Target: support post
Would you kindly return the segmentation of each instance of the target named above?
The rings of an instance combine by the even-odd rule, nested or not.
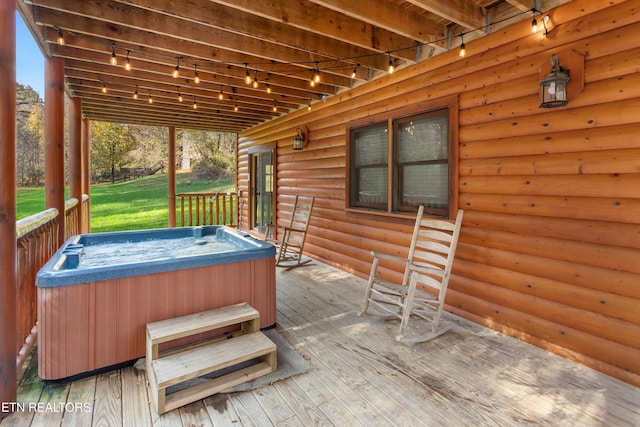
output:
[[[45,202],[46,208],[57,208],[59,215],[58,240],[57,245],[61,245],[64,241],[65,231],[65,200],[64,161],[64,59],[55,57],[45,58],[45,184]]]
[[[88,118],[82,119],[81,132],[82,158],[82,163],[81,167],[82,171],[81,193],[90,196],[90,175],[91,171],[90,166],[90,122]],[[90,209],[87,205],[87,214],[83,226],[82,233],[90,233]],[[88,202],[90,205],[91,201],[89,196]]]
[[[78,211],[77,219],[78,217],[78,233],[82,232],[83,228],[82,201],[82,120],[81,116],[82,112],[82,101],[78,96],[70,100],[69,107],[69,186],[71,198],[76,198],[79,202],[76,208]]]
[[[168,186],[169,198],[168,202],[169,216],[169,227],[176,227],[176,136],[175,127],[169,127],[169,137],[168,170]]]
[[[16,215],[16,61],[16,10],[16,1],[1,1],[0,6],[0,26],[3,30],[3,35],[0,40],[0,102],[3,104],[0,109],[0,402],[17,402],[17,368],[16,364],[17,350],[16,288],[17,276]],[[0,410],[0,420],[8,414]]]

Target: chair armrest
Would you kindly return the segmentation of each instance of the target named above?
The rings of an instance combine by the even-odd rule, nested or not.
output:
[[[376,258],[384,259],[401,262],[405,262],[405,263],[409,261],[408,258],[402,257],[396,255],[388,254],[380,252],[371,251],[371,255],[375,257]]]

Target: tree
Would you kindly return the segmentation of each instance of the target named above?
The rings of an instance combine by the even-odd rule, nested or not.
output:
[[[190,151],[195,154],[192,167],[198,176],[214,179],[219,179],[233,177],[235,174],[235,148],[237,139],[236,134],[228,133],[209,132],[192,130],[184,130],[181,135],[183,142],[183,149],[187,144],[190,148]]]
[[[41,184],[44,176],[44,123],[43,102],[37,92],[29,86],[18,84],[16,90],[16,139],[17,161],[17,179],[21,186],[36,186]]]
[[[129,157],[129,153],[136,148],[137,142],[130,127],[126,125],[96,121],[92,123],[90,140],[91,142],[91,168],[93,173],[99,176],[105,176],[109,173],[112,184],[115,182],[115,171],[130,161]]]

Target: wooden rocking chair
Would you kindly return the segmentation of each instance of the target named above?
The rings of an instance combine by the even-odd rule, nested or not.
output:
[[[294,201],[293,208],[290,220],[287,225],[269,224],[268,223],[264,240],[275,245],[277,250],[276,257],[276,266],[291,268],[303,265],[311,261],[310,259],[302,261],[303,250],[312,209],[314,202],[314,197],[296,196]]]
[[[374,258],[366,292],[361,310],[362,315],[372,306],[383,312],[386,318],[400,318],[400,327],[396,340],[409,343],[424,342],[437,337],[450,329],[452,325],[440,321],[454,257],[463,217],[463,210],[459,210],[455,223],[445,220],[423,219],[424,206],[419,207],[408,257],[404,258],[372,251]],[[402,284],[394,284],[378,277],[378,267],[380,259],[387,259],[405,262],[405,269]],[[431,322],[431,330],[421,335],[407,336],[409,321],[412,315]]]

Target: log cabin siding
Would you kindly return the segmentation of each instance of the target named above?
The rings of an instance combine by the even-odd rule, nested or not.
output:
[[[277,221],[282,222],[290,213],[293,195],[314,195],[316,199],[305,250],[308,255],[360,276],[367,276],[371,265],[370,250],[406,254],[414,218],[365,214],[344,209],[347,173],[346,148],[350,123],[418,104],[431,105],[438,100],[457,95],[459,110],[458,147],[458,206],[466,211],[447,301],[448,311],[519,338],[633,384],[640,385],[640,73],[640,15],[640,0],[597,2],[575,0],[549,12],[554,27],[546,38],[531,34],[529,21],[524,21],[467,44],[467,56],[460,59],[454,50],[336,95],[307,109],[297,111],[240,134],[238,153],[238,187],[248,191],[248,149],[257,145],[276,142]],[[561,59],[571,51],[584,56],[584,89],[565,108],[539,109],[539,71],[553,53],[559,53]],[[291,142],[297,126],[308,126],[310,139],[304,151],[293,152]],[[399,280],[403,266],[385,263],[384,270],[388,278]],[[242,224],[248,224],[248,210],[245,205]]]

